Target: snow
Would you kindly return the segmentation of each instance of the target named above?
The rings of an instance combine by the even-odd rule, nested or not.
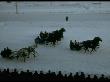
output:
[[[33,71],[34,70],[42,70],[46,72],[46,71],[51,70],[57,72],[61,70],[63,73],[67,73],[72,72],[72,73],[79,72],[84,71],[82,72],[93,74],[102,74],[110,75],[110,46],[109,44],[110,40],[109,36],[110,30],[110,13],[109,15],[110,5],[109,7],[110,2],[99,2],[95,3],[91,2],[71,2],[73,3],[61,2],[63,3],[54,2],[50,4],[49,2],[42,2],[37,3],[33,2],[19,2],[19,14],[15,14],[15,2],[9,3],[1,2],[0,5],[0,51],[4,49],[4,48],[8,46],[10,48],[14,50],[17,50],[21,48],[29,46],[34,44],[34,40],[39,33],[41,31],[45,31],[45,30],[49,32],[62,28],[62,27],[66,29],[66,32],[64,32],[64,39],[60,42],[54,47],[52,46],[38,45],[38,48],[36,48],[36,52],[37,50],[39,54],[40,55],[35,58],[32,57],[28,59],[27,60],[26,62],[14,60],[10,60],[4,59],[0,56],[0,68],[8,68],[12,69],[16,68],[20,70],[24,70],[28,69]],[[101,45],[97,52],[93,52],[92,54],[88,53],[84,53],[84,51],[82,50],[78,52],[79,51],[71,51],[69,48],[69,41],[72,40],[82,41],[90,39],[92,39],[96,36],[100,36],[102,38],[103,42],[100,43]],[[67,23],[65,20],[65,16],[69,16],[69,20]]]

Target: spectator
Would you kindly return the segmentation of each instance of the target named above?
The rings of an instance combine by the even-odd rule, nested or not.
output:
[[[66,16],[65,20],[66,18],[66,23],[68,20],[68,16]]]

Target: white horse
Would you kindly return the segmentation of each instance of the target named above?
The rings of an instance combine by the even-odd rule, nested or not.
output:
[[[17,58],[23,58],[25,63],[26,58],[29,58],[31,54],[32,55],[35,57],[36,57],[35,54],[37,53],[38,56],[40,54],[36,51],[35,50],[36,46],[34,44],[33,46],[29,46],[24,48],[19,49],[18,51],[14,51],[15,58],[19,59]]]

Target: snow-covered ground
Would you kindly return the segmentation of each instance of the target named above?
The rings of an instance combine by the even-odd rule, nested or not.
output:
[[[8,68],[12,69],[16,68],[20,70],[24,70],[28,69],[33,70],[42,70],[46,72],[46,71],[51,70],[56,72],[60,70],[64,72],[65,73],[73,72],[78,72],[82,71],[86,73],[95,74],[101,74],[103,73],[110,76],[110,35],[109,37],[110,31],[110,13],[109,15],[110,7],[110,2],[73,2],[69,3],[65,2],[60,3],[56,2],[49,3],[45,2],[40,3],[42,2],[37,3],[33,2],[19,2],[18,4],[18,8],[19,14],[15,14],[15,4],[14,2],[10,3],[1,2],[0,5],[0,51],[7,47],[7,46],[12,49],[15,50],[34,44],[34,40],[39,32],[41,31],[45,31],[45,30],[49,32],[62,28],[62,27],[66,29],[66,32],[64,32],[64,39],[56,45],[56,47],[40,45],[37,46],[39,47],[35,50],[39,52],[39,56],[35,58],[31,58],[29,59],[25,62],[14,60],[7,60],[0,57],[0,68]],[[104,41],[100,43],[101,45],[97,52],[92,53],[92,54],[88,53],[84,53],[84,51],[71,51],[69,48],[69,41],[72,40],[82,41],[90,39],[92,39],[96,36],[100,36],[102,39]],[[65,16],[69,16],[69,20],[67,23],[65,20]]]

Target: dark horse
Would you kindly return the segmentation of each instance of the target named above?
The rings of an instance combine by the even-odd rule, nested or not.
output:
[[[71,50],[75,50],[80,51],[78,50],[84,49],[86,53],[87,50],[88,52],[90,48],[92,50],[90,52],[96,51],[96,48],[100,47],[99,46],[99,42],[101,41],[102,43],[102,39],[99,37],[94,37],[94,39],[92,40],[88,40],[81,42],[76,42],[76,39],[75,42],[72,42],[72,40],[70,40],[70,48]]]
[[[100,40],[102,43],[102,39],[99,37],[94,37],[94,39],[92,40],[87,40],[80,43],[81,45],[82,43],[82,46],[85,51],[85,52],[90,50],[88,49],[91,48],[91,52],[94,51],[96,51],[96,49],[99,45]]]
[[[61,41],[61,38],[63,38],[63,32],[67,31],[63,28],[59,29],[61,30],[51,31],[53,32],[49,33],[45,31],[45,33],[41,32],[40,33],[38,37],[36,39],[35,37],[35,41],[34,39],[36,45],[39,44],[44,44],[48,45],[50,42],[54,47],[56,43],[56,42]]]

